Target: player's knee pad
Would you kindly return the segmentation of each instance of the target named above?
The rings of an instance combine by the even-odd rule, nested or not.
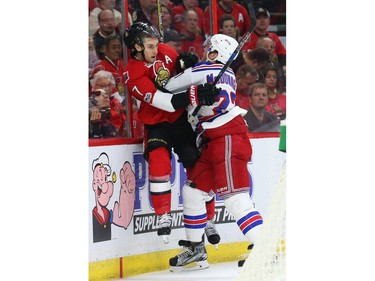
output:
[[[171,164],[171,160],[169,152],[166,147],[159,147],[157,148],[152,150],[148,152],[149,170],[149,176],[150,180],[168,180],[172,170]]]
[[[207,193],[204,192],[196,188],[194,188],[189,185],[185,184],[182,191],[183,199],[184,213],[186,209],[195,213],[198,211],[205,212],[205,205]]]
[[[186,234],[188,240],[194,242],[200,242],[202,238],[203,233],[207,223],[207,215],[205,205],[206,198],[205,200],[206,193],[199,190],[188,185],[184,185],[183,190],[183,199],[184,205],[183,209],[184,221],[184,226]]]
[[[238,193],[224,198],[224,202],[225,206],[234,217],[236,221],[238,226],[242,232],[251,243],[255,243],[256,238],[263,222],[263,218],[255,207],[248,193]]]

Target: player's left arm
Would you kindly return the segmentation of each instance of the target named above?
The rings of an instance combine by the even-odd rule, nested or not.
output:
[[[187,90],[191,85],[195,85],[200,84],[206,82],[203,80],[197,80],[193,74],[192,73],[192,68],[188,68],[182,72],[170,78],[164,88],[168,91],[172,93],[176,93]]]

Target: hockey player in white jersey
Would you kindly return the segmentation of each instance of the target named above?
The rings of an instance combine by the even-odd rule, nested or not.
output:
[[[250,180],[247,165],[251,158],[252,148],[247,135],[248,130],[243,116],[247,111],[235,105],[236,79],[232,69],[228,68],[215,86],[222,89],[212,106],[202,106],[194,117],[195,106],[188,106],[189,121],[197,134],[197,142],[201,149],[201,154],[199,159],[189,172],[187,180],[183,188],[183,204],[184,226],[187,239],[180,241],[179,245],[184,247],[184,251],[169,260],[171,271],[182,270],[187,266],[191,269],[202,269],[208,267],[207,254],[204,242],[204,230],[207,223],[207,216],[205,206],[206,198],[213,198],[217,192],[222,198],[226,207],[234,217],[238,226],[247,239],[253,244],[257,233],[263,222],[262,217],[254,206],[249,194]],[[168,91],[175,92],[182,91],[192,85],[212,83],[238,45],[236,40],[226,35],[216,34],[210,40],[207,47],[207,61],[199,63],[169,80],[165,87]]]

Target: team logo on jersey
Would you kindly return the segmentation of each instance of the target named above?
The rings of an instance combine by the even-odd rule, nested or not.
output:
[[[155,77],[155,81],[160,87],[164,87],[170,77],[170,73],[168,69],[165,67],[163,62],[158,60],[153,63],[153,69]]]

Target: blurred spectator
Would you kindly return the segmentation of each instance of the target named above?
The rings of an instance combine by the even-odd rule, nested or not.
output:
[[[89,15],[90,13],[93,9],[97,7],[98,3],[97,5],[97,0],[89,0],[88,5],[89,11]]]
[[[123,75],[125,67],[123,59],[121,57],[121,52],[122,50],[120,37],[117,35],[109,35],[105,40],[103,48],[104,56],[101,62],[96,65],[93,71],[93,74],[101,70],[105,70],[112,73],[115,81],[115,86],[113,94],[114,98],[115,96],[121,103],[123,100],[123,95],[125,94],[124,81],[124,75]]]
[[[250,86],[252,85],[258,80],[259,76],[255,68],[251,66],[244,64],[237,69],[236,76],[237,87],[236,92],[236,97],[235,104],[244,109],[248,109],[250,105]]]
[[[100,138],[117,137],[117,132],[115,127],[110,121],[110,102],[109,97],[104,90],[100,89],[101,90],[92,91],[89,96],[89,138]]]
[[[167,6],[168,8],[172,10],[175,6],[175,2],[174,4],[175,1],[165,0],[161,0],[161,2],[162,4]]]
[[[175,30],[169,30],[164,32],[164,43],[172,47],[176,50],[178,54],[181,54],[182,52],[182,42],[186,37]]]
[[[104,53],[103,51],[105,38],[109,36],[110,35],[115,35],[115,34],[119,35],[120,33],[119,29],[116,27],[115,23],[114,14],[112,10],[106,9],[101,11],[100,11],[98,15],[99,23],[99,29],[95,32],[93,36],[95,47],[96,52],[99,58],[102,59],[104,58]]]
[[[234,38],[238,41],[239,37],[239,30],[237,26],[236,27],[236,22],[233,16],[229,14],[225,14],[220,18],[219,23],[219,33],[221,33],[230,36]]]
[[[180,33],[186,37],[182,42],[182,52],[191,52],[197,54],[200,60],[202,60],[204,39],[200,34],[200,30],[198,26],[198,13],[194,10],[186,10],[182,16],[182,21],[183,25],[182,29]]]
[[[95,48],[93,37],[89,35],[89,71],[89,77],[91,77],[92,72],[94,68],[100,61],[100,60],[97,55]]]
[[[257,50],[258,48],[262,48],[264,49],[269,53],[271,62],[272,65],[275,66],[279,80],[278,82],[280,87],[281,88],[285,89],[286,87],[286,66],[282,67],[280,65],[278,61],[278,58],[274,52],[275,48],[275,42],[272,37],[266,36],[260,36],[258,40],[256,46]]]
[[[165,33],[166,31],[175,29],[172,20],[172,13],[171,9],[167,6],[163,4],[161,4],[162,18],[162,22],[163,32]],[[159,31],[160,34],[159,25],[159,19],[158,8],[155,6],[151,11],[151,21],[152,25]]]
[[[115,9],[115,4],[116,6],[115,0],[97,0],[98,5],[91,12],[89,16],[89,35],[93,35],[99,28],[99,21],[98,17],[99,13],[103,10],[108,9],[113,11],[114,15],[115,23],[114,21],[115,26],[119,28],[120,31],[121,27],[121,21],[122,17],[120,12]]]
[[[261,83],[254,83],[250,88],[250,105],[247,113],[243,116],[247,124],[249,132],[260,132],[279,131],[279,120],[277,116],[265,110],[265,108],[268,102],[268,88],[265,84]]]
[[[221,33],[232,37],[238,41],[239,39],[239,30],[236,24],[235,20],[233,16],[229,14],[225,14],[220,18],[219,25],[219,33]],[[231,64],[231,68],[232,68],[235,73],[241,65],[245,64],[245,62],[241,53],[239,53],[235,59]]]
[[[140,0],[135,2],[133,7],[129,7],[129,11],[131,15],[133,22],[144,22],[149,24],[152,25],[151,18],[151,12],[156,6],[157,8],[156,1],[157,0]]]
[[[262,76],[261,68],[262,68],[271,62],[270,59],[269,55],[267,51],[261,48],[250,51],[246,51],[242,52],[245,63],[249,65],[254,67],[257,70],[261,80],[263,79]]]
[[[256,48],[261,48],[265,49],[268,53],[272,62],[277,63],[278,63],[278,59],[274,51],[275,51],[276,42],[270,37],[268,36],[262,36],[260,37],[259,37],[256,44]]]
[[[191,10],[191,9],[195,10],[198,15],[198,27],[199,31],[198,31],[203,38],[207,32],[208,33],[209,32],[205,30],[204,18],[204,14],[203,10],[199,7],[199,5],[198,1],[194,0],[182,0],[182,4],[175,6],[172,11],[173,15],[173,20],[175,25],[175,29],[179,32],[181,32],[183,24],[182,16],[187,10]]]
[[[221,17],[225,14],[230,14],[234,17],[236,22],[236,26],[238,27],[240,32],[240,36],[243,36],[250,28],[250,18],[246,8],[242,5],[233,0],[222,0],[218,1],[217,10],[217,24],[219,27],[219,22]],[[205,30],[210,32],[210,23],[211,25],[210,16],[210,10],[208,5],[204,11],[205,19]]]
[[[251,35],[249,41],[244,44],[243,50],[249,49],[254,50],[258,41],[259,37],[264,36],[268,36],[272,38],[275,42],[275,47],[274,52],[278,58],[278,61],[281,67],[286,66],[286,50],[283,44],[280,39],[276,33],[270,32],[268,30],[270,23],[270,15],[269,11],[263,8],[259,8],[256,12],[256,27],[254,31]]]
[[[89,95],[89,138],[103,138],[121,136],[125,136],[125,132],[124,127],[126,118],[121,103],[116,99],[110,98],[114,84],[114,79],[112,74],[107,71],[98,71],[90,81],[92,90]]]
[[[276,68],[272,65],[268,65],[262,69],[262,71],[264,78],[264,84],[268,85],[269,91],[269,100],[267,105],[266,110],[276,115],[281,119],[286,119],[286,95],[281,92],[281,88],[280,86]]]

